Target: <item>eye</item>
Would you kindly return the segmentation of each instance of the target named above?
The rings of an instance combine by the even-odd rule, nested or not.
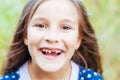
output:
[[[47,25],[42,23],[38,23],[40,24],[36,24],[35,26],[41,29],[47,29]]]
[[[71,26],[67,25],[63,25],[62,28],[62,30],[70,30],[71,28]]]

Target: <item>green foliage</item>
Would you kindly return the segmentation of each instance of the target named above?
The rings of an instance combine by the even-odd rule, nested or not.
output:
[[[104,71],[103,75],[105,79],[106,80],[119,80],[120,78],[120,63],[119,65],[120,60],[119,55],[120,57],[120,52],[119,48],[120,42],[119,43],[120,39],[119,33],[120,35],[120,29],[119,25],[120,21],[120,0],[82,0],[84,4],[87,9],[88,14],[94,28],[97,36],[99,45],[100,47],[100,51],[102,56],[103,66]],[[0,0],[0,65],[1,63],[2,64],[7,52],[9,46],[12,39],[13,34],[15,30],[16,24],[20,15],[21,12],[24,4],[25,4],[25,0],[3,0],[5,1]],[[0,66],[1,69],[1,65]]]
[[[100,48],[100,50],[102,57],[104,73],[103,73],[105,80],[119,80],[120,78],[120,63],[119,65],[120,59],[119,60],[120,52],[119,47],[120,43],[120,35],[119,37],[120,31],[120,26],[119,28],[120,22],[119,23],[120,19],[120,0],[83,0],[85,5],[87,8],[88,13],[90,17],[90,19],[93,25],[96,32],[96,33],[98,40]]]
[[[24,0],[22,1],[23,0],[16,1],[18,0],[11,0],[13,1],[9,0],[3,0],[5,1],[0,0],[0,48],[1,50],[0,51],[6,52],[7,49],[9,44],[10,44],[11,40],[12,37],[15,30],[15,27],[18,20],[18,18],[22,9],[23,5],[25,2]]]
[[[4,63],[3,62],[3,61],[7,52],[9,46],[12,39],[13,34],[15,30],[15,27],[19,17],[20,13],[22,10],[23,6],[25,2],[24,0],[3,0],[5,1],[0,0],[0,64]],[[1,65],[0,66],[0,70],[1,69]]]

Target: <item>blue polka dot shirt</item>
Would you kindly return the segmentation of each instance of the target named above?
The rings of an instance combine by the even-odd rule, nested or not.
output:
[[[82,67],[80,67],[79,76],[78,80],[103,80],[103,79],[100,75],[100,74],[90,69],[86,69]],[[13,72],[12,72],[1,77],[0,76],[0,80],[20,80],[20,77],[18,69],[17,71]],[[60,80],[60,79],[59,78],[59,80]]]
[[[1,77],[0,76],[0,80],[19,80],[20,76],[19,75],[19,71],[18,70],[14,72],[12,72]]]
[[[79,76],[78,80],[103,80],[102,76],[98,73],[90,69],[86,69],[82,67],[81,67],[79,72]]]

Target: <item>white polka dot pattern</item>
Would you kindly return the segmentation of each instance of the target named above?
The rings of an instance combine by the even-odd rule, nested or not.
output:
[[[100,76],[101,75],[96,72],[90,69],[86,69],[82,67],[80,67],[79,76],[78,80],[102,80],[104,79]],[[1,77],[0,76],[0,80],[20,80],[19,71],[15,71],[17,72],[12,72]]]
[[[19,78],[19,71],[14,71],[16,72],[12,72],[8,74],[3,75],[5,76],[0,77],[0,80],[19,80],[20,76]]]
[[[103,79],[100,74],[90,69],[86,69],[82,67],[80,67],[79,78],[78,80],[103,80]]]

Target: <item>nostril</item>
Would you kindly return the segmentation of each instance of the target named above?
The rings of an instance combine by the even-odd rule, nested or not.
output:
[[[59,41],[55,40],[47,39],[46,41],[50,43],[57,43]]]
[[[47,38],[47,36],[44,38],[46,42],[52,43],[56,43],[60,41],[59,40],[57,37],[53,36],[48,36]]]
[[[55,30],[51,31],[48,31],[50,32],[46,33],[44,37],[45,41],[52,43],[55,42],[59,42],[59,38],[60,38],[58,34]]]

